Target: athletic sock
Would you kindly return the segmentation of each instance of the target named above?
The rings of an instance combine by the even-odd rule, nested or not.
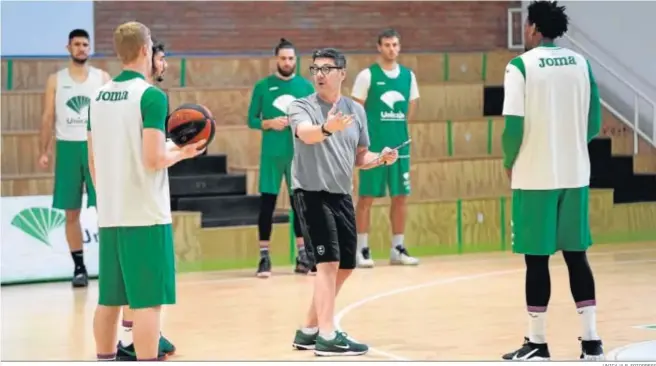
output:
[[[133,344],[133,340],[132,331],[133,322],[131,321],[127,321],[123,320],[122,323],[122,328],[123,330],[122,335],[120,340],[122,345],[125,347],[129,346],[129,345]]]
[[[80,270],[84,268],[84,259],[83,250],[78,250],[74,251],[71,251],[71,255],[74,262],[75,268],[76,271]]]
[[[97,354],[97,360],[100,361],[114,361],[116,358],[116,353],[112,353],[110,354]]]
[[[333,340],[336,336],[336,332],[334,331],[332,331],[328,333],[321,332],[320,334],[323,339],[328,340]]]
[[[303,327],[301,330],[303,334],[308,335],[312,335],[316,334],[319,330],[319,328],[317,327]]]
[[[582,340],[599,340],[600,338],[597,332],[596,323],[596,308],[595,304],[590,306],[585,306],[577,308],[577,311],[580,316],[582,328]]]
[[[392,240],[392,249],[396,248],[399,246],[403,247],[404,245],[404,235],[402,234],[396,234],[398,235],[393,235]]]
[[[298,241],[296,245],[297,249],[298,255],[302,257],[305,253],[305,248],[304,243],[298,243]]]
[[[357,234],[357,240],[358,250],[361,250],[365,248],[368,248],[368,234],[364,233],[366,234]]]
[[[268,257],[269,255],[269,243],[267,242],[260,242],[260,256],[261,258]]]
[[[544,312],[528,312],[529,318],[529,341],[532,343],[542,344],[546,343],[546,308]]]

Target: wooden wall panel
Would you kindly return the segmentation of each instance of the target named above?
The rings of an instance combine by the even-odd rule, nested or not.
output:
[[[485,81],[486,85],[499,86],[503,86],[506,65],[515,57],[520,53],[505,50],[499,50],[486,53],[486,74]]]
[[[244,125],[236,126],[218,125],[215,134],[215,138],[208,148],[208,153],[213,154],[227,154],[228,166],[243,167],[250,167],[259,165],[260,162],[262,131],[251,129]]]
[[[3,92],[0,97],[1,103],[1,124],[2,132],[11,131],[35,131],[41,129],[41,116],[43,112],[43,101],[44,95],[43,91],[15,91],[11,92]]]
[[[268,75],[275,70],[269,67],[270,58],[249,56],[251,57],[199,57],[187,59],[185,77],[187,87],[216,88],[237,88],[252,87],[258,80]]]
[[[52,173],[54,162],[54,151],[49,169],[41,169],[37,164],[40,155],[39,150],[39,136],[38,132],[13,132],[11,133],[3,133],[2,138],[2,145],[1,149],[2,153],[2,165],[1,169],[2,175],[25,175],[43,173]]]
[[[500,247],[502,230],[501,213],[501,202],[499,198],[489,198],[491,199],[471,200],[465,200],[461,202],[461,214],[463,251],[468,252],[473,252],[487,250],[498,250]]]
[[[7,89],[8,81],[8,62],[6,59],[2,59],[0,63],[0,73],[1,87],[3,91]]]
[[[450,53],[448,56],[449,71],[448,80],[456,82],[481,82],[483,79],[483,53]]]
[[[252,91],[248,88],[173,88],[168,90],[170,108],[172,110],[185,103],[195,103],[204,105],[211,111],[215,118],[217,125],[247,125],[247,115]]]
[[[41,195],[50,195],[53,193],[54,181],[53,175],[49,174],[42,174],[40,175],[29,175],[21,177],[3,175],[1,183],[1,196],[18,196]]]

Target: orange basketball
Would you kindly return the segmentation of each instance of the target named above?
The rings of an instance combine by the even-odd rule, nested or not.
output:
[[[211,143],[215,134],[215,121],[211,112],[205,106],[198,104],[186,103],[175,109],[170,115],[167,122],[167,130],[172,141],[178,146],[182,146],[205,139],[208,146]]]

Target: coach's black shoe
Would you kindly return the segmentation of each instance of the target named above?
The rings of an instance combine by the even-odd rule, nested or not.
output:
[[[546,361],[550,360],[550,355],[547,344],[538,344],[530,342],[528,338],[524,338],[524,342],[521,348],[517,350],[503,355],[502,359],[506,360],[527,361]]]
[[[125,347],[119,340],[117,347],[116,356],[116,361],[137,361],[137,357],[135,348],[133,343]],[[158,351],[158,361],[163,361],[167,359],[167,354],[163,352],[160,347]]]
[[[80,267],[82,268],[77,268],[75,269],[72,281],[72,285],[74,288],[87,287],[88,285],[88,274],[85,267]]]
[[[604,354],[602,342],[601,340],[582,340],[580,337],[579,340],[581,343],[581,352],[580,359],[584,360],[599,361],[604,360]]]
[[[260,278],[267,278],[271,276],[271,267],[272,269],[271,261],[270,257],[268,255],[260,258],[257,271],[256,276]]]
[[[311,271],[312,267],[312,264],[307,255],[305,251],[298,255],[300,256],[297,256],[296,261],[295,273],[302,274],[313,274]]]

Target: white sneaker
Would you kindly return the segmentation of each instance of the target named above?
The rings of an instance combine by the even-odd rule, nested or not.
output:
[[[370,249],[367,247],[361,249],[357,251],[356,256],[356,263],[359,268],[373,268],[374,266],[374,262],[370,255]]]
[[[395,265],[419,265],[419,259],[410,256],[406,248],[400,245],[399,245],[392,249],[391,248],[390,264]]]

